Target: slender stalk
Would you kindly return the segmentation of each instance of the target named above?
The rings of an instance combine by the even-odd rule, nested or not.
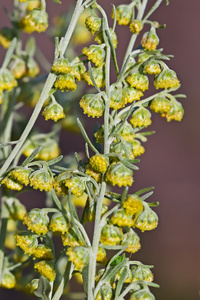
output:
[[[9,213],[5,204],[5,200],[3,196],[2,198],[1,213],[1,222],[0,239],[0,283],[2,279],[3,264],[4,260],[4,247],[6,235],[7,228],[7,224],[9,215]]]
[[[8,168],[19,151],[24,143],[31,130],[34,125],[43,106],[44,102],[48,97],[51,89],[55,81],[56,77],[57,76],[51,73],[50,73],[47,79],[42,92],[36,106],[28,123],[25,129],[20,138],[20,141],[15,147],[3,165],[0,171],[0,178],[2,175]],[[71,38],[72,34],[74,30],[78,19],[80,15],[83,10],[83,5],[82,7],[83,0],[78,0],[69,26],[65,36],[61,41],[59,45],[60,53],[62,55],[64,54]]]

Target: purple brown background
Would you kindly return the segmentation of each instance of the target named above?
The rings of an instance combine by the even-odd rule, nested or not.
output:
[[[200,228],[200,161],[200,78],[199,74],[200,66],[200,0],[172,0],[168,7],[163,3],[159,9],[155,12],[151,19],[167,25],[166,30],[159,30],[160,44],[166,54],[172,54],[176,56],[169,62],[169,66],[177,72],[182,84],[180,92],[187,94],[187,99],[182,101],[185,109],[185,117],[181,123],[174,122],[168,123],[157,115],[153,115],[153,123],[150,128],[157,133],[151,137],[146,145],[146,151],[139,164],[140,170],[135,173],[134,190],[154,185],[156,189],[151,201],[160,201],[160,206],[155,210],[159,215],[160,220],[158,228],[153,231],[140,234],[142,241],[142,248],[133,258],[138,259],[145,263],[154,265],[155,282],[160,284],[160,289],[152,289],[158,300],[199,300],[200,280],[200,262],[199,258],[200,248],[199,232]],[[119,45],[117,52],[119,59],[123,57],[130,36],[128,28],[117,26]],[[46,54],[52,62],[54,48],[46,35],[36,35],[41,48]],[[47,8],[51,17],[64,11],[75,1],[63,0],[63,5],[57,5],[48,0]],[[0,299],[29,299],[29,296],[13,291],[0,290]],[[12,0],[1,1],[0,14],[0,28],[9,23],[2,7],[12,8]],[[81,151],[84,142],[73,141],[75,146],[64,144],[68,139],[61,142],[65,152],[70,151]],[[100,0],[99,3],[110,13],[112,3],[116,5],[129,2],[116,0],[110,1]],[[0,47],[0,62],[2,62],[4,51]],[[156,0],[149,0],[149,4],[153,4]]]

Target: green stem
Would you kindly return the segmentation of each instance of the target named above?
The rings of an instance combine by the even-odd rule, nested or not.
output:
[[[0,171],[0,178],[2,175],[8,168],[19,151],[24,143],[31,130],[34,125],[43,106],[44,102],[48,97],[50,91],[55,81],[56,77],[57,76],[51,73],[50,73],[47,79],[42,92],[34,110],[30,119],[25,129],[20,138],[20,141],[15,147],[3,165]],[[65,52],[70,40],[78,19],[80,15],[83,10],[83,8],[82,4],[83,0],[78,0],[69,26],[65,36],[60,42],[59,47],[61,55]]]
[[[0,239],[0,282],[1,284],[2,276],[3,267],[4,257],[4,247],[6,235],[7,228],[7,224],[9,215],[9,213],[6,206],[4,197],[2,197],[1,215],[1,222]]]
[[[130,55],[132,51],[136,40],[138,35],[137,34],[133,34],[129,43],[125,56],[123,62],[122,67],[122,69],[124,65],[127,60],[128,56]],[[148,0],[144,0],[140,8],[139,9],[137,17],[138,20],[141,20],[144,14]]]

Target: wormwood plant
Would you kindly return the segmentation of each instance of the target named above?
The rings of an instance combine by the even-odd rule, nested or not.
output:
[[[151,123],[151,111],[158,113],[169,121],[173,120],[180,121],[184,113],[181,103],[176,99],[185,96],[176,94],[176,90],[181,86],[175,72],[164,63],[172,56],[163,54],[163,49],[158,48],[160,42],[156,32],[164,26],[150,20],[152,14],[163,1],[133,0],[128,3],[112,7],[113,26],[109,28],[108,17],[97,0],[77,0],[72,16],[68,13],[58,17],[50,34],[55,36],[55,57],[51,66],[36,44],[33,38],[28,38],[26,43],[21,41],[22,33],[45,32],[48,26],[48,19],[45,0],[15,0],[13,12],[8,14],[12,27],[3,27],[0,32],[0,42],[7,50],[0,72],[1,124],[0,164],[1,195],[0,268],[0,287],[21,289],[43,299],[59,300],[63,294],[69,299],[72,295],[68,283],[73,276],[83,283],[84,294],[75,295],[81,299],[111,299],[122,300],[128,295],[131,300],[150,300],[155,299],[149,288],[159,286],[153,282],[152,266],[133,260],[133,254],[141,248],[138,232],[153,230],[158,226],[158,217],[153,208],[157,203],[147,202],[147,198],[152,195],[152,187],[133,192],[128,190],[133,183],[133,170],[139,169],[136,165],[139,161],[136,157],[144,153],[144,148],[140,142],[147,142],[147,137],[153,133],[145,130]],[[75,131],[80,131],[85,142],[85,155],[60,156],[59,141],[59,132],[63,127]],[[119,24],[126,26],[132,33],[122,65],[119,67],[116,55],[117,37],[115,30]],[[26,197],[32,197],[33,189],[40,190],[45,196],[44,208],[34,208],[28,211],[20,199],[22,193],[26,192]],[[100,125],[94,129],[94,136],[89,137],[78,115],[78,100],[82,111],[89,117],[100,118]],[[34,125],[39,115],[43,115],[46,120],[59,121],[47,135]],[[145,91],[149,89],[149,77],[154,77],[154,87],[159,91],[146,98]],[[22,113],[22,108],[29,104],[34,108],[28,121]],[[76,54],[75,45],[84,43],[90,40],[91,45],[82,48],[82,54]],[[35,58],[41,63],[48,75],[41,73]],[[114,66],[114,82],[111,82],[111,60]],[[92,86],[86,93],[83,81]],[[115,192],[113,186],[123,187],[121,192]],[[152,6],[148,12],[145,9],[149,1]],[[137,37],[140,47],[134,47]],[[90,226],[84,225],[90,222],[94,225],[88,230]],[[76,209],[81,205],[83,209]]]

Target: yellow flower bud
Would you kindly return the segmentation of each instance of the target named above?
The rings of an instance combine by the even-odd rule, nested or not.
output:
[[[67,216],[65,216],[60,212],[58,212],[52,215],[51,220],[49,227],[50,230],[54,232],[59,232],[63,234],[69,230],[70,226],[69,220],[68,220]]]
[[[88,60],[92,61],[97,67],[103,66],[101,65],[103,64],[105,57],[105,50],[101,47],[103,46],[91,45],[89,48],[85,47],[84,49],[83,47],[82,53],[88,57]]]
[[[103,68],[99,67],[100,68],[92,68],[93,76],[96,83],[99,88],[104,87],[105,83],[105,74]],[[89,84],[87,85],[92,85],[93,87],[93,83],[90,76],[90,73],[88,71],[83,74],[83,79]]]
[[[71,67],[72,67],[71,73],[76,79],[80,81],[82,79],[83,75],[86,71],[86,67],[85,67],[83,62],[79,59],[81,58],[76,57],[71,63]]]
[[[15,87],[17,86],[17,81],[16,81],[14,76],[10,70],[6,69],[0,69],[0,89],[1,91],[6,90],[10,91]]]
[[[52,68],[51,66],[51,71],[56,74],[66,74],[71,72],[72,68],[69,62],[66,58],[60,58],[56,59],[53,63]]]
[[[141,30],[142,30],[144,25],[142,21],[140,20],[135,20],[137,19],[133,20],[130,24],[130,28],[131,32],[135,34],[139,34]]]
[[[118,227],[113,225],[114,224],[106,224],[102,229],[101,233],[100,242],[105,245],[118,245],[121,241],[123,237],[123,233],[121,228]]]
[[[66,253],[69,257],[69,261],[72,261],[75,266],[75,270],[82,271],[83,268],[88,264],[89,256],[88,248],[81,246],[77,246],[75,247],[70,247],[68,248]]]
[[[98,263],[105,263],[106,259],[106,250],[104,248],[100,247],[99,246],[97,254],[97,258],[96,259]]]
[[[95,154],[97,155],[92,156],[89,161],[90,166],[96,171],[101,173],[105,173],[108,167],[109,163],[109,159],[105,156],[100,154]]]
[[[128,215],[124,209],[122,209],[124,208],[120,209],[114,213],[111,219],[111,223],[120,227],[125,227],[125,226],[129,227],[133,227],[134,225],[134,221],[131,215]]]
[[[18,199],[13,197],[10,197],[6,199],[6,201],[9,207],[10,215],[13,218],[11,219],[18,220],[23,220],[24,217],[26,213],[26,208]]]
[[[40,33],[46,31],[46,30],[48,26],[48,15],[45,11],[38,9],[33,9],[30,13],[24,16],[20,23],[20,24],[24,31],[30,34],[31,33],[36,31]]]
[[[31,171],[29,168],[23,167],[19,166],[21,167],[16,167],[16,168],[9,172],[8,176],[14,180],[20,183],[21,184],[23,184],[27,186],[29,183],[29,178]]]
[[[83,242],[81,241],[80,240],[76,233],[73,229],[74,228],[69,228],[69,229],[66,233],[61,235],[62,239],[63,246],[68,246],[73,247],[80,246],[84,246]]]
[[[14,288],[16,284],[16,280],[14,275],[10,272],[7,270],[5,270],[3,274],[2,280],[0,284],[1,287],[5,288],[10,289]]]
[[[145,33],[142,38],[141,43],[143,47],[147,50],[151,51],[155,50],[159,43],[159,39],[156,33],[155,28],[152,28],[150,31]]]
[[[14,30],[8,27],[3,27],[2,29],[1,27],[0,34],[0,43],[6,50],[9,47],[12,40],[15,36],[14,32],[12,31]]]
[[[122,163],[118,162],[119,163],[114,163],[110,166],[109,167],[106,173],[106,181],[114,186],[117,185],[120,187],[123,186],[127,186],[127,185],[131,186],[133,182],[133,171],[123,165]]]
[[[114,295],[113,290],[110,284],[108,283],[103,283],[105,284],[101,285],[101,290],[99,290],[95,298],[95,300],[102,300],[101,292],[102,294],[103,292],[103,299],[106,300],[110,300],[114,299]]]
[[[145,205],[145,207],[143,211],[142,212],[135,215],[135,227],[139,228],[142,232],[148,230],[152,230],[156,228],[158,224],[158,217],[156,213],[150,208],[149,209],[148,205]]]
[[[135,194],[131,194],[133,195],[128,195],[128,197],[124,200],[123,204],[123,208],[125,209],[127,213],[133,216],[133,215],[137,213],[141,213],[143,209],[143,202],[141,198],[137,195]]]
[[[95,220],[96,210],[96,203],[92,205],[91,206],[89,201],[88,201],[85,208],[84,217],[84,222],[93,222]],[[102,206],[101,213],[101,217],[103,217],[103,216],[108,210],[108,209],[107,205],[103,204]]]
[[[158,62],[154,60],[152,60],[148,61],[148,62],[144,64],[143,71],[146,75],[147,74],[153,75],[160,74],[161,70],[161,68]]]
[[[128,142],[125,142],[124,144],[120,142],[112,144],[111,145],[111,150],[110,148],[111,153],[113,153],[120,154],[122,157],[130,159],[134,159],[134,156],[132,143]],[[126,145],[126,150],[125,148]]]
[[[40,69],[39,66],[35,60],[31,57],[30,56],[27,62],[27,69],[28,67],[26,74],[26,76],[33,78],[39,74],[40,73]]]
[[[85,24],[87,29],[94,35],[94,33],[100,30],[101,26],[101,18],[97,17],[99,16],[93,15],[88,16],[85,20]]]
[[[89,117],[92,116],[93,118],[96,117],[98,118],[103,115],[104,109],[104,104],[102,99],[100,95],[98,94],[85,94],[80,101],[80,105],[83,109],[85,115],[86,113]]]
[[[122,90],[122,97],[124,100],[124,102],[128,103],[132,103],[134,101],[141,100],[139,99],[143,96],[143,92],[140,90],[135,89],[137,88],[131,87],[127,87]]]
[[[123,5],[118,5],[116,8],[116,19],[119,25],[129,25],[131,21],[132,17],[132,10],[128,7],[130,6],[126,5],[122,4]],[[111,17],[114,18],[114,11],[113,9]]]
[[[72,194],[73,194],[79,197],[82,196],[85,190],[85,178],[81,177],[71,174],[69,174],[69,176],[65,181],[65,186],[69,189],[71,189]]]
[[[117,133],[119,134],[126,140],[124,141],[131,142],[134,140],[135,134],[134,130],[131,124],[130,124],[126,121],[123,125],[119,132]]]
[[[131,229],[129,229],[129,230],[125,235],[124,233],[123,239],[121,243],[122,245],[126,245],[128,247],[125,250],[126,252],[133,253],[137,252],[141,247],[140,240],[139,236]]]
[[[53,103],[47,105],[44,109],[42,113],[42,115],[44,115],[46,121],[50,119],[56,122],[60,119],[65,118],[65,113],[64,115],[63,107],[59,104],[57,102],[53,102]]]
[[[26,254],[31,255],[35,252],[34,251],[38,245],[37,236],[37,235],[29,233],[30,232],[21,232],[23,233],[16,234],[15,237],[16,241],[16,245],[20,247]]]
[[[151,102],[150,107],[154,112],[162,114],[162,113],[166,113],[171,110],[171,105],[170,101],[166,98],[162,96],[158,96],[154,98]]]
[[[33,209],[28,213],[24,216],[23,223],[27,226],[29,230],[38,234],[39,235],[44,235],[48,232],[49,218],[45,209],[40,209],[37,208]]]
[[[42,244],[39,244],[35,249],[33,252],[34,259],[35,258],[42,260],[50,260],[54,259],[54,255],[52,249],[46,245]]]
[[[132,278],[132,274],[130,269],[126,266],[124,268],[120,269],[120,270],[116,275],[116,279],[119,280],[120,280],[120,278],[122,274],[122,273],[126,267],[127,270],[127,273],[126,278],[124,282],[125,283],[131,283]]]
[[[94,135],[96,139],[97,143],[103,144],[102,143],[104,142],[104,130],[103,126],[101,126]]]
[[[126,80],[130,85],[130,86],[143,91],[147,90],[149,87],[149,81],[147,76],[138,72],[133,72],[135,73],[131,73],[126,79]]]
[[[161,115],[162,117],[166,117],[166,118],[168,122],[172,120],[181,121],[182,119],[184,114],[184,110],[181,103],[176,100],[175,102],[171,103],[171,107],[169,111],[166,113],[162,113]]]
[[[145,289],[144,290],[140,290],[132,294],[130,298],[128,299],[131,300],[141,300],[145,299],[144,300],[146,299],[151,300],[155,300],[155,298],[153,294],[149,291]]]
[[[132,276],[132,282],[138,281],[142,281],[142,280],[150,282],[154,281],[153,280],[153,274],[149,268],[141,264],[140,265],[134,266],[132,266],[131,270],[133,278]]]
[[[68,179],[68,174],[65,172],[64,172],[60,174],[54,178],[54,182],[53,185],[56,193],[59,194],[66,195],[68,191],[67,187],[66,187],[64,182],[67,177]]]
[[[145,152],[145,149],[138,140],[134,140],[133,143],[133,152],[135,157],[138,156],[139,156]]]
[[[32,173],[30,177],[30,186],[32,186],[34,190],[35,189],[39,189],[41,191],[51,191],[51,190],[53,187],[53,179],[49,172],[46,171],[42,169],[41,169]]]
[[[110,107],[116,110],[117,110],[124,107],[127,103],[125,98],[122,97],[122,89],[118,89],[116,88],[111,91],[110,103]]]
[[[151,114],[147,109],[142,106],[140,107],[134,111],[130,120],[130,122],[134,127],[138,127],[140,128],[144,126],[146,127],[150,125],[151,125],[152,121],[151,120]]]
[[[26,74],[27,69],[26,68],[26,64],[24,60],[22,58],[15,56],[13,60],[10,62],[9,67],[10,71],[11,71],[16,79],[19,79],[25,76]]]
[[[154,85],[156,89],[163,88],[165,89],[179,87],[180,85],[180,81],[179,81],[175,72],[175,71],[168,69],[164,69],[160,74],[156,75],[154,81]]]
[[[110,32],[111,38],[114,48],[118,48],[117,47],[118,42],[116,33],[114,32],[112,28],[109,28]],[[102,44],[105,43],[104,40],[103,31],[99,31],[95,36],[95,40],[98,44]]]
[[[100,183],[102,180],[102,174],[92,169],[92,168],[89,164],[85,166],[87,167],[86,168],[85,173],[94,179],[95,179],[96,182]]]
[[[38,262],[34,265],[34,269],[41,275],[45,277],[50,281],[54,281],[56,276],[56,272],[54,268],[54,263],[50,261],[46,261],[45,260]]]
[[[54,86],[56,89],[60,89],[62,91],[66,90],[67,91],[72,90],[72,91],[76,90],[77,86],[75,82],[75,77],[71,74],[62,74],[58,76],[54,84]]]
[[[15,180],[8,176],[6,176],[6,178],[5,176],[1,182],[1,184],[7,187],[8,189],[20,191],[21,189],[22,191],[23,185]]]

